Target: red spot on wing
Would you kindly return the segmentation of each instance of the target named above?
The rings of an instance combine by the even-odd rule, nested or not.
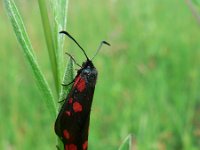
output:
[[[82,78],[81,78],[77,85],[77,89],[80,93],[81,92],[85,89],[86,85],[85,80]]]
[[[69,111],[65,111],[65,113],[69,116],[71,116],[71,112]]]
[[[88,141],[85,141],[82,146],[83,150],[86,150],[88,145]]]
[[[63,132],[64,137],[67,139],[71,138],[70,137],[70,135],[68,131],[68,130],[65,129]]]
[[[79,92],[82,92],[86,87],[86,83],[84,79],[79,76],[78,75],[77,79],[76,79],[74,84],[73,87],[76,87]]]
[[[80,74],[75,81],[73,87],[76,87],[81,77],[80,78]]]
[[[74,112],[81,112],[82,110],[82,105],[78,102],[74,102],[73,104],[73,108]]]
[[[73,98],[69,98],[68,102],[71,104],[73,102]]]
[[[74,144],[69,144],[65,145],[65,150],[77,150],[77,146]]]

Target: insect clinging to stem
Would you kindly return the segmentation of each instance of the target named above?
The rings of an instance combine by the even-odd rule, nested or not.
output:
[[[60,110],[55,123],[55,132],[57,136],[61,139],[64,145],[64,149],[67,150],[87,150],[88,146],[88,139],[89,129],[90,115],[94,92],[98,73],[92,61],[94,58],[98,53],[103,44],[110,46],[109,42],[103,41],[101,42],[96,52],[92,58],[90,60],[85,51],[80,45],[69,33],[65,31],[64,31],[59,32],[66,35],[76,43],[86,57],[86,61],[82,63],[82,64],[81,68],[77,71],[77,74],[72,83],[73,84],[71,89],[65,100],[65,101]]]

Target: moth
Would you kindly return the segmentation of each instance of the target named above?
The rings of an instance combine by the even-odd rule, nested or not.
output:
[[[97,70],[94,65],[92,61],[92,59],[96,56],[103,44],[109,45],[110,47],[110,44],[105,41],[102,41],[94,56],[90,60],[88,57],[85,52],[85,51],[79,44],[69,33],[65,31],[61,31],[60,33],[67,35],[69,38],[73,40],[82,51],[86,58],[86,61],[82,63],[81,67],[77,72],[76,76],[72,82],[72,87],[63,104],[60,110],[56,120],[55,123],[55,132],[57,136],[61,139],[64,145],[64,149],[67,150],[87,150],[88,146],[88,139],[89,129],[90,115],[93,98],[96,83],[98,74]]]

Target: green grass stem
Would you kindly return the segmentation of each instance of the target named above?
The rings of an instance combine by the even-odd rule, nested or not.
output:
[[[49,19],[47,10],[46,5],[47,7],[45,0],[38,0],[39,8],[40,8],[40,12],[42,20],[44,33],[47,47],[48,48],[49,58],[51,63],[53,78],[54,76],[54,81],[57,94],[58,95],[60,87],[60,82],[59,78],[60,79],[57,73],[58,71],[57,61],[58,61],[56,56],[54,42],[53,38],[51,25]]]
[[[19,43],[20,43],[21,46],[26,59],[30,67],[37,85],[39,88],[43,96],[43,98],[50,112],[53,119],[55,118],[56,114],[56,110],[53,96],[48,84],[43,75],[41,71],[37,62],[36,58],[33,53],[33,49],[28,36],[22,20],[20,15],[15,4],[13,0],[4,0],[4,2],[8,15],[13,27],[15,33]]]

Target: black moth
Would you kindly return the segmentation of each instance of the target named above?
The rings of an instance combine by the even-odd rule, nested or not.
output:
[[[61,31],[60,33],[62,33],[66,35],[74,41],[79,47],[83,52],[86,58],[86,61],[82,64],[81,68],[77,71],[77,75],[73,81],[73,85],[69,93],[66,98],[64,103],[61,108],[56,120],[55,125],[55,132],[57,135],[62,141],[64,145],[64,149],[67,150],[87,150],[88,146],[88,136],[89,130],[90,114],[93,97],[94,92],[98,73],[94,65],[93,64],[92,60],[96,55],[100,49],[103,44],[109,45],[110,47],[110,44],[105,41],[102,41],[93,58],[89,59],[84,50],[78,43],[69,33],[65,31]]]

